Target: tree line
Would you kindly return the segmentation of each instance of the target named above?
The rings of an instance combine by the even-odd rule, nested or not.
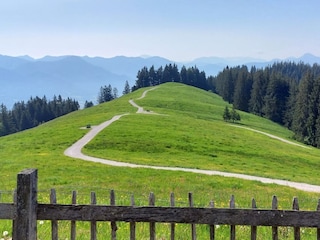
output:
[[[136,82],[132,89],[133,90],[143,87],[158,85],[167,82],[178,82],[193,86],[219,94],[223,99],[231,104],[236,109],[252,113],[271,120],[287,127],[293,131],[295,139],[310,145],[320,148],[320,66],[317,64],[311,65],[302,63],[286,62],[278,62],[264,68],[258,69],[254,66],[250,69],[246,66],[238,66],[230,68],[227,66],[216,76],[212,76],[206,77],[205,73],[196,67],[187,68],[183,66],[180,71],[176,64],[171,64],[155,69],[153,66],[149,68],[145,67],[138,71]]]
[[[294,139],[316,147],[320,148],[320,67],[318,64],[310,65],[302,63],[284,62],[280,62],[267,67],[263,69],[257,69],[253,67],[249,70],[246,66],[229,68],[227,67],[214,78],[211,83],[214,91],[223,97],[223,99],[233,104],[236,109],[252,113],[269,119],[287,127],[294,132]]]
[[[206,75],[204,71],[200,71],[197,67],[193,67],[187,68],[184,65],[179,72],[179,70],[176,64],[169,64],[164,67],[160,67],[156,70],[153,65],[149,69],[145,67],[138,71],[135,85],[132,88],[133,91],[140,88],[144,87],[153,86],[168,82],[178,82],[182,83],[203,89],[209,90],[207,83]]]
[[[54,96],[52,100],[47,100],[46,95],[42,98],[36,97],[35,98],[31,97],[27,102],[22,101],[16,102],[10,111],[4,104],[0,104],[0,136],[4,136],[38,126],[40,124],[49,121],[66,114],[81,109],[78,101],[68,98],[63,100],[60,94],[58,97]],[[118,92],[117,88],[113,88],[110,84],[107,86],[102,86],[99,91],[97,100],[98,104],[110,101],[114,99],[118,98]],[[124,89],[122,93],[127,94],[131,92],[131,90],[128,81],[126,81]],[[84,108],[92,107],[95,104],[91,101],[85,101]]]
[[[118,89],[111,86],[111,84],[103,86],[100,87],[100,91],[99,91],[97,100],[98,104],[99,104],[113,100],[117,98],[118,98]],[[131,92],[130,86],[127,80],[125,83],[124,89],[122,93],[123,95],[127,94]],[[85,108],[88,107],[86,101]]]
[[[48,100],[45,96],[41,98],[37,97],[33,98],[32,97],[26,102],[23,101],[15,103],[12,109],[8,110],[6,106],[3,104],[0,105],[0,136],[3,136],[34,127],[40,124],[79,109],[79,103],[76,101],[69,98],[64,99],[59,95],[58,97],[54,96],[53,100]]]

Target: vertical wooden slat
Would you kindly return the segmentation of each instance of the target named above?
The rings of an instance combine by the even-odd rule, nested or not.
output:
[[[300,240],[300,227],[294,227],[294,240]],[[293,205],[292,209],[295,210],[299,211],[299,206],[298,199],[296,196],[293,200]]]
[[[191,238],[192,240],[196,240],[196,226],[195,224],[191,224]],[[188,195],[189,203],[189,207],[192,207],[190,208],[194,207],[193,196],[193,195],[190,191]]]
[[[16,221],[15,218],[12,222],[12,235],[13,239],[17,239],[15,230],[17,226],[16,225]],[[16,208],[17,200],[17,190],[15,189],[13,193],[13,202]]]
[[[251,240],[256,240],[257,234],[257,226],[251,226]],[[253,197],[252,202],[252,209],[256,209],[257,208],[255,199]]]
[[[136,223],[134,222],[130,222],[130,240],[135,240],[136,238]],[[135,205],[134,195],[132,193],[131,198],[131,206],[134,207]]]
[[[71,223],[71,240],[75,240],[76,238],[76,221],[72,220]],[[72,191],[72,204],[75,204],[73,205],[77,204],[77,193],[76,191]]]
[[[37,240],[37,185],[38,175],[36,169],[28,169],[19,173],[17,177],[17,194],[16,213],[15,234],[16,239],[31,240]]]
[[[113,222],[112,220],[111,225],[111,238],[112,240],[116,240],[116,235],[117,227],[116,222]],[[115,206],[115,194],[114,190],[111,190],[110,195],[110,204],[111,206]]]
[[[155,222],[150,222],[150,240],[155,240],[156,238]],[[155,206],[155,195],[151,192],[149,196],[149,206]]]
[[[96,221],[91,221],[91,240],[96,240],[97,238],[97,232]],[[96,205],[97,201],[96,200],[96,196],[95,192],[91,192],[91,205]]]
[[[170,228],[170,239],[173,240],[175,239],[175,223],[171,223],[170,226],[171,230]],[[170,195],[170,206],[173,207],[175,206],[175,199],[173,191]]]
[[[231,240],[235,240],[236,236],[236,230],[235,225],[230,225],[230,238]],[[229,207],[232,209],[236,208],[235,207],[235,199],[234,195],[232,195],[230,201]]]
[[[211,225],[209,226],[210,228],[210,240],[214,240],[215,238],[215,225]],[[209,204],[210,209],[211,208],[214,208],[214,202],[212,199]]]
[[[51,230],[52,240],[58,240],[58,221],[56,220],[52,220],[51,223]],[[52,204],[56,204],[57,202],[56,197],[56,193],[55,189],[51,189],[50,194],[50,203]]]
[[[272,239],[274,240],[278,240],[278,227],[276,226],[272,226]],[[272,208],[273,210],[277,210],[278,208],[278,201],[276,196],[273,196],[272,203]]]
[[[320,228],[317,228],[317,240],[320,240]],[[317,210],[318,211],[320,211],[320,199],[318,199]]]

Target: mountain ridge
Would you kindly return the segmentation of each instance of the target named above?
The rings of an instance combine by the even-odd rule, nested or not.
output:
[[[101,86],[110,85],[118,90],[119,95],[124,88],[125,81],[128,81],[130,86],[134,86],[137,72],[144,67],[149,67],[153,66],[156,68],[170,64],[177,64],[178,68],[184,66],[189,67],[196,66],[208,76],[215,75],[220,71],[227,66],[247,65],[249,67],[255,66],[261,68],[271,65],[275,62],[284,61],[304,62],[309,64],[320,63],[320,57],[307,53],[299,57],[290,57],[282,60],[278,59],[267,61],[261,59],[246,57],[223,58],[219,57],[201,57],[188,62],[178,62],[158,56],[146,56],[136,57],[116,56],[111,58],[67,55],[59,56],[47,56],[37,59],[31,57],[27,55],[16,57],[0,55],[0,81],[1,85],[0,94],[0,102],[11,108],[16,101],[26,101],[32,96],[41,96],[46,95],[49,99],[55,95],[60,95],[78,100],[81,106],[87,101],[91,101],[95,103]]]

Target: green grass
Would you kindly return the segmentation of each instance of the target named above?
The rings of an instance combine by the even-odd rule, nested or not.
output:
[[[217,170],[240,173],[305,182],[316,184],[320,184],[320,180],[317,176],[317,171],[320,167],[319,155],[320,151],[316,149],[305,149],[285,143],[261,134],[244,129],[232,127],[230,123],[222,122],[222,116],[226,103],[216,95],[197,89],[175,84],[167,84],[148,93],[146,98],[135,101],[140,105],[161,115],[130,114],[107,128],[85,147],[84,152],[90,155],[127,162],[163,166],[171,166]],[[265,119],[249,114],[241,112],[241,125],[276,135],[291,140],[292,132],[280,126]]]
[[[251,197],[256,198],[258,207],[269,208],[273,194],[279,196],[279,209],[290,209],[293,196],[299,197],[300,209],[316,209],[318,194],[304,192],[282,186],[263,184],[258,182],[189,173],[133,168],[113,167],[70,158],[63,155],[64,150],[84,135],[89,130],[80,128],[89,125],[97,125],[119,114],[129,113],[103,131],[83,150],[92,155],[133,163],[166,166],[174,166],[235,172],[305,182],[320,185],[318,175],[320,150],[316,149],[305,149],[286,144],[258,133],[233,127],[222,121],[222,113],[227,104],[217,95],[184,85],[169,82],[146,94],[146,98],[137,101],[145,89],[141,89],[113,101],[75,112],[49,122],[33,129],[0,138],[0,190],[13,190],[16,186],[16,174],[24,168],[37,168],[39,172],[39,202],[48,202],[49,188],[57,188],[58,202],[70,203],[72,189],[81,192],[80,202],[89,203],[90,191],[96,191],[101,204],[108,204],[109,189],[115,189],[118,203],[129,203],[131,194],[135,195],[138,204],[147,205],[149,192],[154,192],[156,197],[156,205],[169,205],[169,194],[173,191],[180,206],[187,206],[188,202],[187,198],[188,192],[193,192],[195,206],[207,206],[212,198],[218,207],[227,207],[231,195],[235,194],[237,207],[250,207]],[[249,114],[241,112],[241,125],[274,134],[291,140],[292,132],[265,119]],[[128,103],[128,99],[134,99],[136,103],[147,109],[164,115],[154,115],[136,114],[136,109]],[[0,233],[7,229],[10,224],[0,220]],[[11,201],[11,194],[2,194],[0,202]]]

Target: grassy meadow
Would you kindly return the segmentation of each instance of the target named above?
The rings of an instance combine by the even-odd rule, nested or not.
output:
[[[41,125],[36,128],[0,138],[0,192],[0,202],[11,202],[11,192],[16,186],[16,174],[26,168],[38,168],[39,202],[49,202],[50,188],[57,188],[57,203],[71,203],[71,190],[77,190],[79,203],[89,203],[90,191],[96,191],[98,204],[109,204],[108,195],[111,188],[115,190],[117,204],[129,204],[131,194],[135,196],[137,205],[147,205],[149,192],[154,192],[156,199],[156,205],[168,206],[170,193],[175,192],[177,205],[188,206],[188,193],[193,192],[195,206],[207,206],[210,200],[214,199],[216,207],[227,207],[231,195],[235,194],[237,207],[250,208],[252,196],[256,199],[258,207],[270,209],[272,196],[278,195],[280,209],[290,209],[293,197],[298,196],[301,210],[315,210],[319,194],[300,191],[287,187],[265,184],[259,182],[181,172],[164,171],[139,168],[123,168],[88,162],[64,156],[63,151],[78,140],[89,130],[80,128],[89,125],[97,125],[119,114],[130,113],[104,130],[82,150],[85,154],[126,162],[162,166],[173,166],[217,170],[283,179],[320,185],[318,175],[320,150],[312,148],[307,149],[287,144],[258,133],[234,127],[222,120],[223,110],[228,104],[215,94],[177,83],[166,83],[147,93],[145,98],[137,100],[146,89],[140,89],[113,101],[75,112]],[[292,141],[292,132],[268,120],[239,111],[241,118],[240,125],[273,134]],[[136,109],[128,103],[131,98],[139,105],[158,114],[137,114]],[[0,221],[0,234],[11,226],[7,221]],[[44,222],[39,225],[39,229],[48,223]],[[165,234],[166,225],[163,230]]]

